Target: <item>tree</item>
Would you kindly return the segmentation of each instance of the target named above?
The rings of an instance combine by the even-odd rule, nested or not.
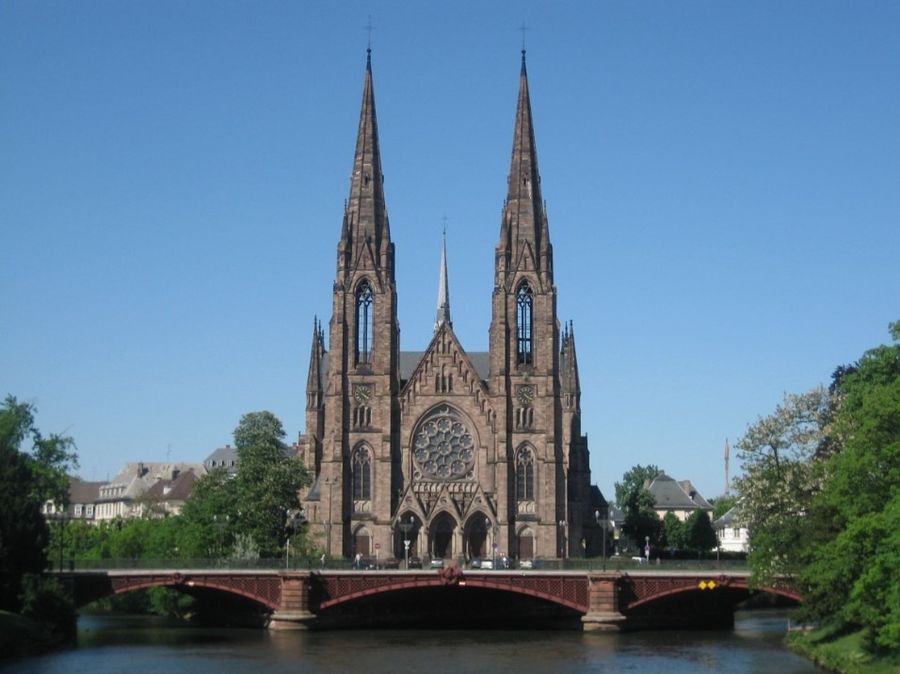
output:
[[[651,493],[644,486],[647,481],[653,479],[661,472],[656,465],[636,465],[624,473],[622,482],[615,482],[616,502],[623,511],[626,519],[623,524],[623,532],[640,547],[648,537],[652,545],[658,546],[662,527],[661,522],[655,510],[655,500]]]
[[[697,551],[698,555],[704,554],[715,548],[718,544],[718,540],[715,531],[714,531],[708,514],[702,510],[694,510],[685,522],[683,531],[685,548]]]
[[[737,445],[743,464],[743,475],[734,481],[742,503],[742,515],[750,531],[751,552],[749,556],[754,582],[762,584],[771,582],[780,575],[796,575],[803,566],[802,549],[808,536],[804,530],[805,518],[813,498],[821,489],[822,477],[814,458],[817,449],[824,437],[830,394],[822,387],[818,387],[799,395],[785,395],[783,401],[770,416],[760,418],[750,426]]]
[[[831,452],[823,462],[824,486],[811,504],[809,520],[816,526],[816,536],[808,542],[808,564],[801,575],[807,612],[818,619],[839,619],[846,623],[863,626],[870,648],[900,649],[900,580],[896,571],[900,566],[900,384],[900,343],[868,350],[854,366],[840,369],[833,386],[838,402],[829,434],[839,451]],[[894,340],[900,339],[900,325],[893,323],[891,329]]]
[[[660,543],[661,547],[668,549],[672,553],[685,547],[685,528],[684,523],[671,511],[667,512],[662,522],[662,530]]]
[[[184,527],[180,535],[180,545],[183,555],[220,558],[253,556],[272,557],[280,555],[288,535],[287,526],[288,517],[299,509],[298,491],[310,481],[303,465],[283,442],[285,435],[281,422],[269,411],[244,414],[234,432],[238,461],[237,470],[233,478],[223,469],[213,470],[195,483],[193,495],[183,509]]]
[[[46,566],[49,532],[41,511],[44,501],[52,500],[61,505],[67,502],[68,484],[65,470],[76,463],[72,439],[56,435],[44,439],[35,425],[35,407],[28,403],[20,403],[10,394],[0,408],[0,608],[16,610],[20,607],[23,575],[28,574],[40,574]],[[31,453],[22,450],[29,440],[31,444]]]
[[[652,480],[659,475],[661,471],[657,465],[649,464],[645,466],[637,464],[623,474],[622,482],[616,482],[615,487],[616,503],[620,509],[625,510],[629,504],[633,504],[636,500],[639,493],[645,489],[645,483]]]

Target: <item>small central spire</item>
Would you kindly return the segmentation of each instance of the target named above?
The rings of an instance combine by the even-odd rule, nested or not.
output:
[[[439,285],[435,326],[435,332],[445,323],[452,328],[452,322],[450,316],[449,291],[447,265],[446,240],[446,218],[444,218],[444,223],[442,241],[442,249],[440,266]]]

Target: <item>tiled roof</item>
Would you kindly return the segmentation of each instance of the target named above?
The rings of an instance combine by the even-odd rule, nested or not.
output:
[[[86,504],[93,503],[98,500],[100,487],[105,482],[88,482],[76,477],[71,477],[69,483],[69,499],[72,504]]]

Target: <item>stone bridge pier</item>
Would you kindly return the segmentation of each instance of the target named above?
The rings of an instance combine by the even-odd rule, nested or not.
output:
[[[620,612],[618,582],[620,577],[620,573],[588,573],[588,597],[589,601],[587,613],[581,618],[584,631],[617,631],[623,628],[627,617]]]
[[[281,598],[279,607],[272,614],[268,626],[271,630],[304,630],[309,628],[317,616],[309,610],[310,605],[309,600],[310,593],[311,575],[309,571],[299,571],[297,572],[288,572],[281,574]]]

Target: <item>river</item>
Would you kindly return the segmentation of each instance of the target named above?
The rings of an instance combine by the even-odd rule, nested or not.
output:
[[[18,660],[0,666],[3,672],[77,674],[183,672],[194,674],[263,671],[270,674],[302,672],[306,674],[357,672],[366,674],[382,672],[432,673],[445,672],[520,672],[577,673],[660,672],[671,674],[776,672],[783,674],[820,671],[813,664],[781,647],[789,613],[782,610],[738,611],[734,630],[699,632],[676,631],[615,634],[601,633],[519,631],[356,630],[320,632],[273,632],[249,629],[205,629],[155,617],[98,616],[86,615],[79,618],[78,646],[48,655]]]

